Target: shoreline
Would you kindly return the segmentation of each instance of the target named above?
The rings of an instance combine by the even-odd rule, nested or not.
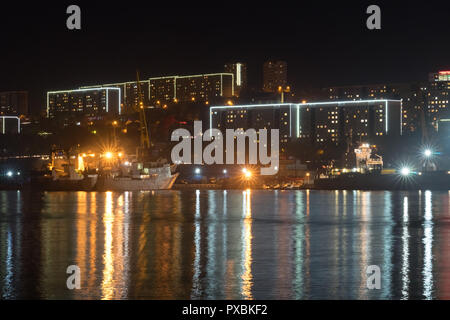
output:
[[[133,190],[137,192],[160,191],[181,191],[204,190],[240,190],[244,191],[250,189],[250,190],[281,191],[429,191],[450,191],[450,187],[431,187],[413,188],[415,187],[407,188],[395,188],[394,186],[390,188],[378,188],[358,187],[354,188],[346,187],[337,187],[333,188],[310,186],[306,187],[286,188],[278,188],[246,187],[229,186],[225,187],[221,186],[213,186],[209,184],[201,185],[203,184],[195,184],[191,185],[175,185],[170,189],[140,190]],[[109,190],[102,191],[94,190],[71,190],[67,189],[55,190],[56,189],[49,190],[28,186],[30,185],[25,185],[21,186],[9,186],[11,187],[0,186],[0,191],[21,191],[44,192],[105,192]],[[125,192],[124,190],[119,192]],[[129,192],[134,192],[130,190]]]

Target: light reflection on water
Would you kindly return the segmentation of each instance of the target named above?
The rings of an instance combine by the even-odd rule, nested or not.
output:
[[[203,191],[175,191],[107,193],[65,192],[32,193],[23,191],[0,191],[0,293],[2,299],[31,298],[58,299],[351,299],[450,299],[450,192],[420,191],[415,192],[323,191],[284,191],[232,190],[224,191],[207,190]],[[71,291],[66,288],[66,268],[74,263],[81,268],[81,289]],[[370,265],[379,265],[381,272],[381,290],[367,290],[365,269]]]

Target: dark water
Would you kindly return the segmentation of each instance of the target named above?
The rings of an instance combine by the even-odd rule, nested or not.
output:
[[[2,299],[32,298],[55,299],[325,299],[450,299],[450,192],[276,191],[174,191],[119,193],[98,193],[74,192],[34,193],[3,190],[0,194],[0,294]],[[66,286],[66,267],[76,264],[81,269],[81,290],[69,290]],[[377,264],[381,270],[381,290],[367,290],[366,267]]]

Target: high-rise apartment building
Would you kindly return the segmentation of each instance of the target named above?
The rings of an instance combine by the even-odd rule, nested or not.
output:
[[[231,98],[234,94],[234,77],[232,73],[217,73],[213,74],[207,74],[180,76],[172,76],[156,77],[140,81],[142,99],[145,106],[162,106],[165,104],[176,102],[206,102],[210,103],[219,98]],[[125,113],[129,111],[132,112],[138,107],[138,87],[136,81],[116,83],[81,87],[81,89],[104,87],[115,88],[119,88],[121,92],[121,108]]]
[[[102,117],[108,115],[119,115],[121,112],[121,91],[119,88],[109,87],[104,87],[100,88],[94,88],[58,91],[53,91],[47,92],[47,116],[50,118],[57,118],[64,119],[68,121],[73,120],[79,120],[86,117]]]
[[[284,90],[287,86],[287,63],[284,61],[266,61],[263,66],[263,92],[277,92],[280,86]]]
[[[177,89],[177,76],[168,76],[164,77],[151,78],[149,81],[149,95],[148,99],[154,104],[164,104],[178,101],[176,97]]]
[[[450,87],[450,71],[438,71],[440,72],[430,73],[428,83],[407,83],[395,84],[365,85],[323,88],[324,97],[332,101],[348,100],[383,99],[402,99],[402,124],[404,133],[420,131],[424,123],[438,132],[440,119],[450,119],[449,97]]]
[[[400,100],[369,100],[322,102],[295,104],[269,104],[222,106],[214,106],[210,108],[210,126],[221,130],[230,129],[241,129],[246,130],[250,128],[259,129],[279,129],[280,149],[282,154],[291,139],[298,139],[316,144],[338,144],[350,140],[371,139],[375,137],[388,136],[398,136],[402,134],[402,104]]]
[[[175,102],[201,102],[210,103],[222,98],[231,98],[234,94],[234,77],[232,73],[217,73],[213,74],[207,74],[180,76],[159,77],[149,78],[149,99],[151,104],[158,105]]]
[[[239,62],[235,62],[233,63],[229,63],[225,64],[224,69],[226,73],[232,73],[234,76],[234,95],[238,97],[239,97],[242,91],[246,89],[247,85],[247,65],[244,63]]]
[[[29,111],[28,98],[28,91],[9,91],[7,92],[0,92],[0,115],[28,115]]]
[[[426,96],[427,100],[426,105],[426,110],[430,124],[437,132],[439,128],[439,124],[440,120],[445,119],[450,119],[450,106],[449,102],[450,98],[449,96],[450,90],[450,71],[440,71],[438,72],[429,74],[429,83],[427,92]]]
[[[323,89],[325,95],[327,99],[332,100],[340,100],[345,101],[352,100],[375,99],[391,99],[399,96],[399,93],[403,87],[408,85],[402,84],[376,84],[372,85],[364,85],[346,86],[328,87]]]
[[[377,100],[384,99],[389,99],[402,100],[402,118],[403,132],[405,133],[417,131],[421,124],[421,113],[425,105],[424,95],[426,90],[426,85],[413,83],[397,83],[393,84],[384,84],[364,85],[329,87],[323,89],[323,94],[325,98],[333,101],[358,100],[364,100],[373,99]]]
[[[139,101],[142,100],[146,106],[150,105],[149,94],[149,80],[140,81],[141,100],[139,97],[139,89],[136,81],[117,83],[97,85],[91,86],[84,86],[79,89],[93,89],[101,87],[106,88],[116,88],[120,89],[120,95],[121,99],[120,104],[121,113],[131,113],[135,111],[139,106]]]
[[[221,98],[231,98],[234,94],[234,76],[230,73],[217,73],[215,74],[189,75],[187,76],[175,76],[174,82],[176,91],[173,99],[182,102],[194,101],[211,103]],[[157,80],[153,78],[154,79],[150,79],[150,95],[152,95],[152,81]]]

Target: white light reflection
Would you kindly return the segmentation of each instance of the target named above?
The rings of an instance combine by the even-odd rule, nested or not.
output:
[[[253,279],[251,267],[252,261],[252,234],[251,199],[251,193],[250,189],[243,192],[243,245],[242,258],[244,263],[243,268],[242,277],[241,275],[242,282],[241,293],[244,299],[248,300],[253,299],[252,295],[252,291]]]
[[[408,208],[408,197],[405,196],[403,200],[403,223],[402,244],[403,248],[402,253],[402,267],[401,271],[402,277],[402,295],[401,300],[408,299],[408,290],[410,281],[409,278],[409,234],[408,223],[409,219]]]
[[[295,288],[294,286],[295,293],[295,299],[299,300],[303,298],[304,293],[303,289],[304,285],[304,272],[303,268],[304,264],[304,242],[305,238],[304,231],[304,220],[305,216],[304,207],[304,193],[298,190],[295,195],[296,209],[296,215],[295,240]]]
[[[346,217],[347,213],[347,190],[343,190],[343,216]]]
[[[4,284],[2,290],[1,297],[2,299],[6,299],[11,298],[12,290],[13,268],[13,247],[12,234],[10,228],[11,227],[8,227],[7,236],[7,242],[6,247],[7,245],[6,263],[6,274],[4,280]]]
[[[128,232],[129,216],[128,212],[129,208],[128,192],[118,196],[115,215],[113,253],[115,277],[114,282],[116,288],[119,287],[121,288],[120,292],[116,292],[115,298],[119,297],[125,300],[128,296],[129,264],[128,257]]]
[[[223,211],[222,209],[223,217],[222,229],[223,249],[223,259],[224,263],[226,262],[227,250],[227,203],[227,192],[225,189],[223,192]],[[225,268],[226,270],[226,265]]]
[[[384,229],[383,242],[383,247],[384,251],[383,256],[383,264],[382,271],[383,269],[382,286],[383,289],[382,296],[383,299],[391,299],[392,281],[392,260],[393,250],[392,246],[393,242],[392,236],[393,232],[392,203],[393,203],[391,191],[384,191],[384,213],[386,225]]]
[[[355,211],[357,208],[361,208],[361,222],[362,222],[360,238],[361,254],[359,270],[366,270],[367,266],[372,265],[371,254],[371,230],[369,226],[369,223],[371,219],[371,192],[362,192],[358,190],[355,192],[354,190],[354,201],[356,200],[357,205],[354,208]],[[365,277],[362,277],[361,280],[360,291],[360,295],[359,299],[367,299],[367,285]],[[358,213],[354,211],[354,214],[357,215]]]
[[[199,297],[200,295],[199,279],[200,275],[200,239],[201,235],[200,234],[200,190],[196,190],[195,214],[194,221],[195,230],[194,233],[195,253],[193,271],[193,278],[192,283],[193,281],[192,289],[191,298]]]
[[[216,259],[215,255],[216,251],[216,204],[215,200],[216,198],[216,191],[212,190],[208,190],[208,223],[207,246],[208,246],[207,251],[208,252],[206,266],[206,272],[208,281],[207,282],[207,296],[214,296],[213,288],[216,281],[214,278],[214,274],[216,273]]]
[[[424,253],[423,286],[424,290],[423,294],[427,300],[432,299],[433,282],[432,267],[433,269],[432,261],[433,257],[432,256],[433,229],[432,214],[432,193],[428,189],[425,193],[425,208],[424,235],[423,243],[424,245]]]

